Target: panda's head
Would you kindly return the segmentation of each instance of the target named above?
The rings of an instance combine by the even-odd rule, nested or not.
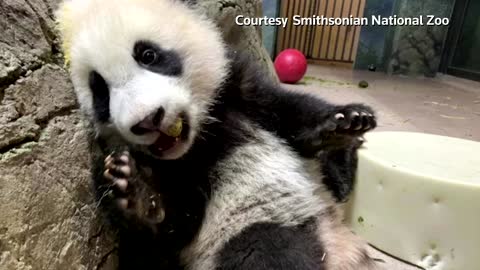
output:
[[[176,0],[66,0],[57,13],[65,56],[68,62],[74,87],[81,107],[101,134],[113,133],[121,135],[128,143],[149,151],[157,157],[164,159],[176,159],[185,154],[192,144],[202,124],[208,117],[208,109],[215,100],[217,90],[226,76],[227,62],[225,49],[220,33],[212,23],[197,12],[188,2]]]

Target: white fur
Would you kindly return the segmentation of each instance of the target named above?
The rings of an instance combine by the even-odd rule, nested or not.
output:
[[[143,136],[137,136],[132,134],[129,129],[136,124],[144,119],[148,115],[155,112],[159,109],[159,103],[163,107],[166,113],[163,126],[169,126],[174,122],[177,116],[181,111],[189,109],[196,109],[196,104],[190,104],[191,96],[190,92],[186,87],[182,86],[177,78],[161,75],[139,68],[131,80],[119,87],[112,87],[110,91],[110,112],[112,116],[112,120],[124,137],[137,144],[151,144],[156,139]]]
[[[167,152],[164,158],[172,159],[182,156],[190,147],[200,124],[204,121],[210,104],[214,102],[215,92],[220,86],[226,76],[227,68],[226,52],[220,33],[212,22],[181,2],[173,0],[70,0],[63,3],[63,7],[59,9],[58,18],[62,25],[69,25],[61,29],[71,64],[71,75],[79,102],[83,110],[89,117],[93,117],[92,94],[88,84],[89,73],[94,70],[104,77],[110,87],[112,127],[117,129],[128,141],[139,144],[151,144],[155,139],[155,135],[137,136],[130,131],[131,126],[145,118],[148,114],[162,106],[167,108],[166,112],[167,120],[182,109],[186,109],[191,121],[191,129],[190,139],[171,153]],[[183,74],[176,79],[158,74],[153,74],[141,69],[132,57],[133,47],[138,40],[147,40],[157,44],[166,50],[173,50],[182,58]]]

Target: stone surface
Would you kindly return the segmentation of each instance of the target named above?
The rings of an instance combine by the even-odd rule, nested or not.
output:
[[[0,156],[0,213],[3,218],[0,221],[0,269],[100,269],[114,249],[114,245],[102,231],[95,214],[95,206],[89,186],[89,163],[84,125],[76,111],[71,111],[69,115],[52,117],[40,133],[37,140],[25,143],[5,153]]]
[[[272,79],[278,82],[278,79],[274,70],[273,64],[267,50],[263,45],[262,36],[262,30],[260,26],[240,26],[235,23],[235,17],[239,15],[243,15],[247,17],[258,17],[262,16],[262,0],[240,0],[197,0],[199,6],[205,10],[209,17],[214,19],[222,30],[224,34],[224,38],[228,44],[237,49],[242,50],[248,50],[254,58],[262,64]]]
[[[40,129],[39,127],[30,116],[25,116],[27,117],[22,117],[15,121],[7,123],[2,126],[2,131],[0,134],[0,150],[5,149],[9,147],[13,147],[18,144],[24,141],[29,140],[34,140],[38,136]]]
[[[0,3],[0,33],[2,33],[0,39],[0,88],[13,82],[20,76],[25,74],[30,70],[37,68],[47,61],[52,59],[57,47],[56,39],[53,30],[54,22],[53,11],[55,3],[53,1],[33,0],[2,0]]]
[[[86,129],[74,97],[72,86],[63,65],[58,48],[58,39],[55,35],[53,13],[59,0],[0,0],[0,218],[0,269],[10,270],[65,269],[116,269],[116,250],[111,236],[112,232],[97,218],[96,207],[90,187],[89,155],[86,138]],[[272,65],[261,43],[260,30],[254,27],[237,27],[232,23],[236,14],[245,13],[252,17],[261,13],[261,1],[205,1],[198,1],[225,32],[226,40],[237,48],[250,50],[255,57],[263,62],[265,67],[271,69]]]
[[[48,64],[33,72],[28,78],[17,80],[16,84],[6,89],[4,95],[4,102],[9,103],[13,103],[17,112],[21,115],[32,115],[35,120],[40,122],[49,120],[50,115],[56,114],[76,106],[76,102],[71,84],[70,84],[67,72],[57,66]]]

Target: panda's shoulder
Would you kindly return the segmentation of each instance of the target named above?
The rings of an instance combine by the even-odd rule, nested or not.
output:
[[[238,91],[237,93],[249,92],[249,90],[267,87],[270,88],[278,86],[269,73],[267,68],[263,65],[261,65],[261,60],[254,57],[249,51],[235,50],[230,49],[227,53],[228,63],[229,61],[228,75],[225,81],[224,87],[230,92]]]

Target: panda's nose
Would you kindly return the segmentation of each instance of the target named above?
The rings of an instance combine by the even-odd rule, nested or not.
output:
[[[165,113],[165,111],[163,107],[161,107],[155,111],[138,123],[131,127],[130,131],[136,135],[141,135],[154,131],[159,131],[160,129],[161,123],[164,117]]]

